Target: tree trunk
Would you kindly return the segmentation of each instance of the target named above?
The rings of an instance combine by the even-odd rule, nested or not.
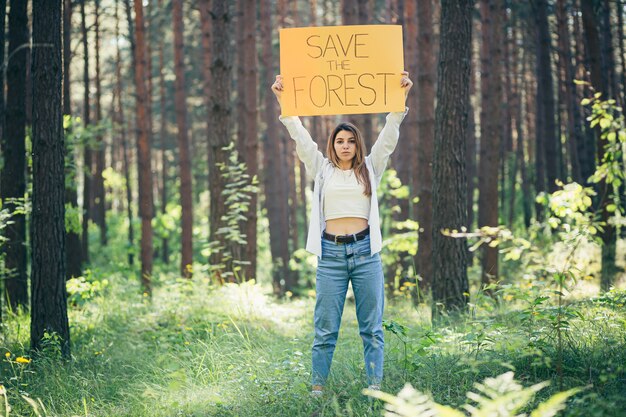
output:
[[[533,66],[532,58],[536,55],[525,47],[522,68],[524,95],[525,118],[526,132],[525,136],[526,138],[524,149],[526,154],[526,159],[522,165],[522,189],[524,193],[524,220],[527,230],[530,226],[532,215],[532,209],[534,200],[531,189],[532,176],[528,171],[528,167],[536,166],[533,156],[537,157],[537,153],[533,151],[537,146],[535,133],[537,129],[533,122],[537,119],[532,117],[537,110],[536,100],[534,101],[536,90],[534,85],[532,73],[526,68]],[[536,213],[534,217],[539,218],[541,215],[540,205],[535,204]]]
[[[244,140],[244,156],[248,174],[252,179],[258,175],[258,145],[257,106],[257,68],[256,21],[256,0],[242,0],[244,7],[242,21],[244,28],[242,48],[243,48],[243,61],[239,64],[243,64],[243,83],[245,87],[244,104],[243,109],[244,113],[240,115],[240,119],[245,119],[246,130]],[[247,241],[245,259],[248,263],[244,268],[244,279],[251,279],[256,277],[257,259],[257,210],[258,202],[257,193],[252,193],[250,201],[250,209],[246,216],[245,231]]]
[[[574,80],[574,69],[572,63],[570,40],[567,18],[568,14],[566,8],[565,0],[557,0],[557,19],[559,54],[559,70],[561,87],[567,120],[567,141],[570,158],[571,172],[572,180],[580,184],[583,184],[577,146],[577,143],[583,140],[580,125],[580,119],[579,114],[576,108],[577,104]]]
[[[168,190],[167,184],[168,180],[167,170],[168,172],[168,165],[166,149],[167,149],[167,124],[166,101],[165,74],[164,67],[165,35],[163,31],[159,41],[159,78],[160,100],[160,116],[161,120],[160,131],[161,167],[162,174],[161,185],[161,211],[164,216],[167,212]],[[163,263],[166,264],[169,262],[169,241],[166,235],[162,237],[161,258]],[[163,0],[159,0],[157,6],[159,10],[163,10]]]
[[[500,162],[502,127],[502,68],[501,64],[502,52],[502,15],[503,11],[498,0],[481,0],[482,57],[481,62],[481,79],[482,99],[479,176],[478,226],[482,228],[486,226],[495,227],[499,226],[499,209],[498,178]],[[482,269],[481,281],[484,286],[497,282],[498,278],[498,254],[497,249],[483,244],[481,261]]]
[[[547,0],[534,0],[533,5],[536,21],[537,45],[537,103],[541,104],[538,108],[538,115],[541,119],[540,125],[542,129],[537,129],[538,139],[540,135],[543,143],[545,153],[544,158],[547,180],[547,191],[551,193],[557,190],[556,182],[559,170],[557,150],[558,146],[555,131],[555,111],[550,52],[551,54],[551,46],[550,31],[547,14]]]
[[[6,0],[0,0],[0,29],[1,27],[0,36],[0,68],[4,68],[5,60],[4,58],[5,54],[5,48],[6,16]],[[5,85],[5,75],[4,71],[0,71],[0,90],[3,94],[0,94],[0,141],[2,141],[4,137],[3,133],[4,129],[5,115],[5,101],[4,97]],[[0,286],[0,324],[2,321],[2,294],[4,294],[4,286]],[[5,188],[0,186],[0,191]],[[3,148],[5,144],[0,144]]]
[[[82,240],[82,258],[85,263],[89,263],[89,240],[88,229],[92,211],[91,203],[92,199],[92,151],[89,143],[83,143],[84,148],[83,153],[83,199]],[[91,123],[90,118],[90,90],[89,62],[88,34],[87,30],[85,6],[86,0],[81,0],[81,26],[83,50],[83,82],[84,86],[83,107],[83,126],[86,130]]]
[[[413,180],[419,199],[417,206],[417,219],[420,225],[419,242],[419,249],[416,260],[417,270],[422,279],[421,284],[423,289],[430,288],[432,283],[432,216],[432,169],[434,145],[434,128],[435,82],[436,73],[433,49],[432,10],[430,1],[417,1],[417,10],[419,35],[417,49],[417,62],[415,66],[417,73],[417,94],[411,95],[417,98],[416,106],[418,147],[416,176]]]
[[[413,183],[413,172],[415,171],[417,134],[417,113],[415,105],[417,98],[418,92],[414,91],[409,96],[408,106],[413,109],[408,112],[400,128],[400,139],[397,146],[397,150],[392,154],[392,163],[403,186],[408,187],[409,193],[408,198],[393,199],[391,204],[399,206],[399,210],[392,212],[393,220],[397,222],[403,222],[412,218],[411,207],[411,202],[415,196],[415,187]],[[415,0],[402,1],[402,13],[398,15],[398,24],[403,27],[403,36],[405,40],[406,61],[405,67],[410,71],[414,70],[413,63],[417,61],[417,44],[418,40],[417,29],[417,16]],[[399,285],[395,278],[401,273],[401,279],[405,280],[409,274],[409,270],[414,264],[412,257],[408,252],[400,252],[399,257],[399,263],[391,266],[385,273],[388,294],[395,295]],[[391,230],[391,233],[404,233],[404,230]],[[412,274],[417,274],[418,270],[414,270]]]
[[[293,253],[298,247],[299,236],[298,223],[297,218],[299,201],[297,191],[297,184],[295,174],[295,165],[300,163],[295,150],[295,142],[289,138],[285,129],[280,129],[279,132],[283,146],[281,148],[283,155],[277,160],[285,162],[285,176],[283,178],[288,200],[287,212],[288,226],[288,235],[290,238],[290,253]],[[293,291],[298,282],[298,273],[288,268],[288,274],[285,280],[284,291]],[[286,23],[287,19],[287,7],[285,1],[278,1],[279,28],[287,27]],[[354,5],[354,24],[356,21],[358,12],[357,7],[356,0],[350,0]],[[292,17],[297,18],[297,14]]]
[[[582,13],[583,23],[588,50],[590,57],[590,69],[592,85],[602,93],[605,99],[610,92],[610,75],[605,72],[610,72],[607,62],[608,51],[601,51],[601,40],[598,29],[599,23],[591,4],[582,1]],[[607,223],[599,235],[602,241],[601,291],[608,291],[613,284],[615,275],[616,239],[615,226]],[[609,189],[605,181],[602,181],[595,186],[598,197],[598,205],[601,221],[607,222],[610,216],[606,206],[610,203],[608,196]],[[604,144],[600,134],[599,125],[594,129],[596,142],[596,160],[601,164],[604,156]],[[604,48],[609,48],[605,43]],[[607,35],[603,34],[605,39]]]
[[[145,292],[151,295],[151,278],[153,263],[153,231],[151,222],[153,217],[153,206],[150,139],[149,131],[148,94],[146,84],[147,75],[146,66],[145,32],[142,2],[134,1],[135,19],[135,63],[136,111],[137,152],[138,166],[139,214],[141,218],[141,282]]]
[[[211,37],[210,92],[209,121],[210,125],[208,143],[209,143],[208,162],[211,197],[209,220],[210,225],[209,238],[210,242],[217,242],[218,248],[212,252],[210,262],[216,278],[219,282],[225,282],[225,276],[231,276],[232,270],[224,256],[228,246],[223,234],[217,233],[223,225],[222,217],[226,214],[226,203],[223,194],[226,184],[219,167],[220,164],[228,164],[229,154],[224,149],[231,140],[231,116],[232,108],[230,100],[230,90],[232,71],[232,57],[230,48],[232,12],[228,3],[214,0],[211,11]]]
[[[4,162],[0,184],[3,207],[8,209],[12,214],[12,224],[7,225],[4,236],[8,240],[4,243],[5,267],[10,271],[5,283],[5,293],[7,304],[14,312],[19,305],[27,309],[28,301],[26,235],[26,223],[25,216],[16,211],[19,205],[7,199],[24,199],[26,190],[26,154],[25,145],[26,123],[25,112],[26,108],[25,95],[27,68],[27,55],[29,40],[27,9],[27,2],[22,0],[11,0],[9,18],[9,43],[7,69],[7,93],[6,110],[2,140],[2,155]]]
[[[467,243],[465,239],[457,239],[445,236],[441,233],[443,228],[461,230],[467,223],[467,188],[465,166],[465,143],[468,125],[470,71],[471,59],[471,31],[472,1],[443,1],[441,11],[440,48],[437,84],[437,104],[435,116],[435,142],[433,172],[433,300],[432,309],[434,318],[438,317],[443,309],[447,311],[462,311],[466,308],[469,288],[467,274]]]
[[[115,68],[116,72],[117,106],[117,110],[116,114],[120,136],[120,140],[122,147],[122,165],[126,186],[126,208],[129,227],[128,232],[128,259],[129,265],[134,265],[134,234],[133,221],[132,198],[132,185],[130,177],[130,166],[129,162],[124,111],[122,99],[122,94],[123,88],[122,84],[121,67],[122,63],[121,54],[119,43],[116,43],[116,61]],[[119,6],[119,0],[115,1],[115,33],[116,39],[119,39],[119,16],[118,12]]]
[[[70,79],[71,59],[72,55],[71,50],[71,27],[72,5],[71,0],[63,0],[64,5],[63,14],[63,116],[71,117],[71,84]],[[82,275],[82,251],[80,237],[77,231],[71,230],[66,232],[66,254],[67,278],[77,277]],[[74,178],[74,181],[66,181],[65,203],[74,209],[78,209],[76,180],[77,173],[75,169],[66,166],[66,177]],[[68,146],[71,144],[66,144],[66,158],[71,161],[74,161],[75,157],[74,147]]]
[[[478,148],[479,144],[476,134],[476,119],[480,119],[480,106],[474,106],[470,101],[470,110],[468,116],[468,125],[466,147],[466,160],[467,186],[467,228],[472,231],[475,226],[474,199],[475,193],[477,186],[477,170],[478,163],[477,159],[479,150]],[[470,97],[476,96],[477,92],[477,82],[480,76],[479,71],[475,70],[482,65],[478,38],[473,38],[472,47],[471,58]],[[480,29],[480,23],[478,19],[474,19],[472,25],[473,33],[477,33]],[[468,262],[470,266],[473,261],[474,253],[468,251]]]
[[[183,35],[184,31],[183,22],[182,0],[173,0],[172,11],[174,38],[175,72],[176,76],[175,83],[175,97],[176,117],[178,133],[178,141],[180,176],[180,192],[182,209],[181,260],[180,270],[183,277],[192,278],[192,231],[193,223],[191,166],[187,125],[187,111],[185,77],[184,50]]]
[[[98,134],[96,137],[96,148],[94,153],[95,159],[93,181],[94,220],[100,230],[100,241],[101,245],[105,246],[107,241],[106,232],[106,215],[105,198],[104,179],[102,175],[105,163],[105,144],[102,135]],[[95,79],[96,92],[95,115],[95,123],[99,124],[102,119],[101,89],[100,60],[100,0],[95,0],[95,19],[94,23],[95,39],[95,64],[96,68]]]
[[[31,347],[38,350],[46,333],[56,333],[60,338],[61,350],[64,357],[70,358],[70,341],[65,282],[65,204],[64,149],[61,98],[62,89],[61,0],[33,0],[33,44],[49,44],[48,48],[34,48],[32,65],[33,87],[33,129],[32,133],[33,153],[32,246],[31,293],[32,297],[31,330]]]
[[[626,36],[624,32],[624,3],[622,0],[618,0],[616,6],[616,13],[618,20],[618,34],[617,32],[618,45],[621,68],[621,76],[622,92],[616,92],[616,97],[621,97],[619,103],[622,108],[623,113],[626,117],[626,50],[624,44],[624,37]]]
[[[594,52],[590,52],[587,40],[587,35],[588,31],[583,29],[585,17],[585,13],[584,9],[586,5],[581,3],[580,10],[576,10],[571,13],[570,17],[574,22],[574,33],[575,73],[577,79],[590,81],[588,67],[594,60],[599,59]],[[595,170],[595,141],[594,130],[590,128],[584,121],[581,125],[583,132],[580,142],[577,143],[577,149],[580,160],[581,171],[581,175],[586,186],[590,185],[588,180]],[[588,88],[585,86],[576,86],[576,100],[578,104],[583,97],[588,95]],[[586,118],[588,110],[582,106],[577,106],[577,112],[582,120]],[[593,28],[596,32],[595,36],[597,37],[597,29]]]
[[[270,249],[272,257],[272,284],[274,294],[279,295],[284,294],[284,287],[289,275],[289,251],[287,239],[288,233],[288,205],[286,189],[284,185],[285,171],[285,163],[276,163],[281,160],[281,137],[279,133],[277,105],[276,100],[268,89],[264,89],[264,113],[263,117],[266,124],[266,130],[263,136],[263,177],[265,189],[265,202],[269,224],[270,244]],[[268,84],[273,80],[275,73],[275,60],[272,45],[272,23],[271,2],[267,0],[261,0],[260,7],[261,16],[260,25],[262,44],[262,65],[265,75],[262,79]]]

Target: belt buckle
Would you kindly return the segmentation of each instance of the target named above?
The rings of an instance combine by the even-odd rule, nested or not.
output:
[[[334,235],[334,241],[335,245],[337,245],[341,243],[342,242],[338,242],[337,240],[339,236],[340,235]]]

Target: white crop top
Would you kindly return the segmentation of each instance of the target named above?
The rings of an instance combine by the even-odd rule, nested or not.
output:
[[[364,195],[364,185],[359,183],[353,170],[347,170],[345,171],[335,167],[330,177],[325,183],[322,206],[325,220],[329,220],[347,217],[354,217],[368,219],[370,211],[371,197]]]

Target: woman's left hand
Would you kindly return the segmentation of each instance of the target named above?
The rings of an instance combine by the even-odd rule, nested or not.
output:
[[[402,74],[401,82],[401,86],[404,90],[405,94],[405,101],[408,96],[409,91],[413,85],[413,83],[409,77],[409,73],[406,71],[404,71],[400,74]]]

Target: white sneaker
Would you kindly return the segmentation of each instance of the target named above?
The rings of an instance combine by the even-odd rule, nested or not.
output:
[[[372,384],[368,386],[368,389],[378,391],[380,391],[380,385],[376,384]]]

